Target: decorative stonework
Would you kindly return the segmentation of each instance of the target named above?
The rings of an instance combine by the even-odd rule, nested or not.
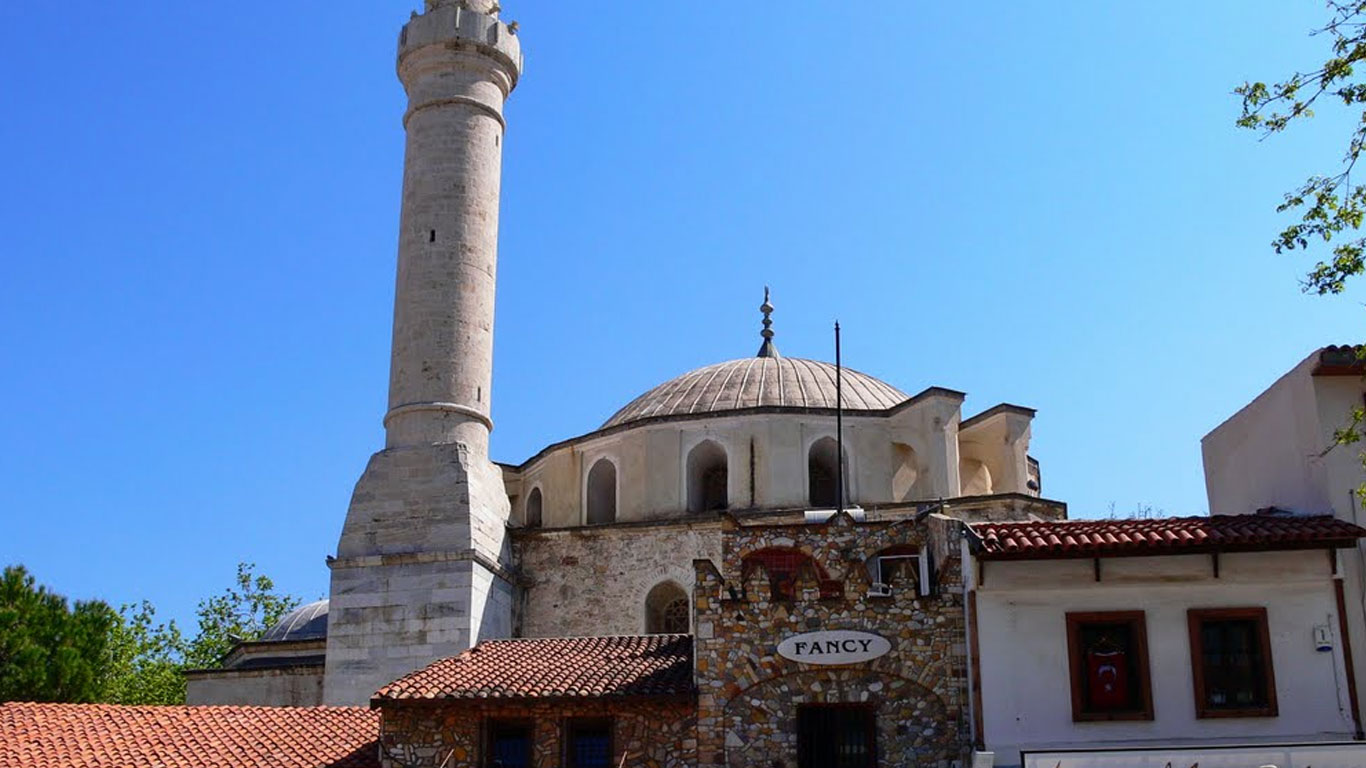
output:
[[[801,704],[870,704],[876,708],[879,765],[947,766],[963,757],[969,743],[965,623],[958,554],[962,523],[936,514],[917,524],[913,518],[882,522],[856,523],[845,514],[816,525],[743,525],[733,521],[723,535],[723,557],[719,569],[710,561],[697,561],[694,596],[697,661],[699,766],[796,766],[797,712]],[[777,646],[784,638],[814,631],[843,629],[874,633],[891,641],[891,652],[865,663],[826,667],[798,663],[778,655]],[[936,554],[933,595],[922,596],[913,588],[896,589],[888,596],[870,596],[869,558],[892,546],[918,551],[923,545]],[[792,600],[774,599],[767,571],[743,561],[750,552],[783,547],[809,555],[826,575],[818,578],[815,567],[799,570]]]

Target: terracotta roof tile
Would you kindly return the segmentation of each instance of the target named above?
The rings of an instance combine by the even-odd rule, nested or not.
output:
[[[985,559],[1031,559],[1184,553],[1188,552],[1274,550],[1352,546],[1358,538],[1366,537],[1366,529],[1328,516],[1252,515],[1119,520],[1088,520],[975,523],[970,527],[982,540],[979,556]]]
[[[377,738],[379,727],[377,713],[358,707],[314,707],[310,708],[189,706],[143,707],[74,704],[10,703],[0,705],[0,768],[379,768]]]
[[[660,696],[693,693],[691,636],[657,635],[495,640],[485,641],[455,657],[444,659],[383,687],[375,696],[375,703],[400,700]]]

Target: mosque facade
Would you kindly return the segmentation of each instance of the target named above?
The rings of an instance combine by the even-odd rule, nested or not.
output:
[[[398,37],[398,73],[409,98],[386,439],[358,480],[333,557],[329,600],[303,607],[260,641],[237,647],[219,669],[189,673],[190,705],[369,706],[379,711],[378,759],[384,766],[770,766],[854,768],[877,766],[1102,765],[1110,752],[1219,749],[1250,760],[1286,743],[1328,766],[1362,737],[1350,643],[1342,602],[1340,560],[1366,531],[1331,515],[1245,509],[1219,518],[1069,521],[1065,503],[1045,498],[1040,464],[1029,453],[1034,410],[1006,403],[964,415],[965,393],[935,386],[913,395],[865,373],[779,353],[767,290],[760,308],[757,354],[689,371],[636,397],[589,434],[553,443],[518,465],[496,463],[488,455],[503,109],[524,71],[520,42],[493,0],[428,0]]]

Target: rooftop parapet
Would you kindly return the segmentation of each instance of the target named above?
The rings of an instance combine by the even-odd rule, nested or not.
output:
[[[506,69],[514,87],[523,69],[524,60],[516,33],[516,23],[506,24],[497,17],[498,5],[487,0],[428,0],[426,13],[414,15],[399,34],[398,60],[401,67],[405,57],[417,50],[432,45],[458,43],[469,44],[501,62]]]

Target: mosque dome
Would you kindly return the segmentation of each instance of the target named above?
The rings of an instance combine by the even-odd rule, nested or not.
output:
[[[836,406],[836,366],[826,362],[780,356],[774,341],[771,316],[774,310],[767,286],[760,309],[763,315],[762,345],[755,357],[728,361],[697,369],[660,384],[628,403],[604,423],[601,429],[658,418],[722,413],[748,409],[771,408],[802,410],[834,410]],[[849,412],[884,411],[905,401],[909,396],[884,381],[845,367],[841,374],[842,406]]]
[[[323,599],[299,607],[282,617],[278,623],[266,630],[260,639],[264,642],[321,639],[327,636],[329,600]]]
[[[602,427],[607,428],[660,417],[709,414],[752,408],[834,409],[836,405],[836,368],[833,364],[806,359],[771,356],[732,360],[693,370],[650,389],[616,412]],[[908,395],[881,380],[845,367],[842,372],[842,406],[849,412],[886,410],[906,400]]]

